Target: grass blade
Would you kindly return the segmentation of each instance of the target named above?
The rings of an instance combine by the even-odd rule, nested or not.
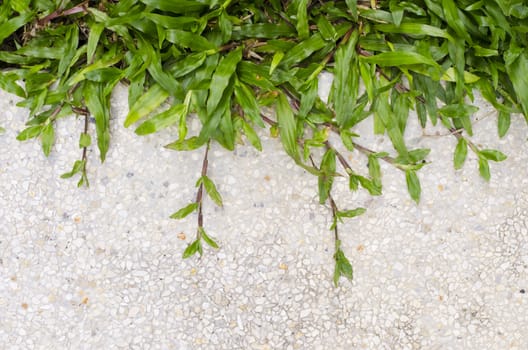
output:
[[[412,199],[417,203],[419,203],[420,198],[421,194],[421,188],[419,180],[417,175],[415,171],[413,170],[408,170],[405,172],[406,178],[406,180],[408,191]]]
[[[88,81],[84,84],[84,93],[86,105],[88,109],[94,118],[96,123],[97,142],[100,153],[100,158],[103,163],[104,161],[109,147],[110,135],[110,101],[109,96],[104,96],[104,84]]]
[[[142,96],[141,96],[131,108],[125,120],[124,125],[125,127],[129,127],[129,126],[150,113],[160,106],[167,98],[169,96],[168,92],[159,85],[155,84]]]
[[[332,87],[332,93],[337,123],[342,127],[351,115],[356,103],[359,85],[359,70],[356,53],[356,46],[358,38],[358,32],[355,30],[351,37],[345,46],[340,47],[336,52],[335,57],[335,65],[334,72],[335,76]]]
[[[297,143],[297,125],[294,114],[288,101],[284,94],[280,93],[277,100],[277,107],[276,111],[279,128],[279,132],[282,143],[286,153],[296,160],[300,159],[299,158],[299,153]]]

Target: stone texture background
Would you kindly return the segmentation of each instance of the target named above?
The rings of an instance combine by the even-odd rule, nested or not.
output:
[[[295,166],[283,152],[280,143],[262,130],[263,153],[243,145],[232,154],[214,145],[210,154],[210,174],[224,198],[224,208],[205,204],[205,227],[222,247],[217,252],[207,248],[203,258],[182,260],[180,255],[195,235],[196,215],[179,222],[167,217],[194,198],[204,150],[180,154],[161,147],[172,140],[173,129],[142,138],[122,126],[127,110],[125,88],[119,88],[113,98],[112,145],[105,164],[99,164],[97,150],[89,152],[89,189],[77,189],[75,180],[59,179],[82,154],[77,145],[83,122],[72,117],[57,122],[57,141],[51,157],[45,158],[37,141],[19,142],[14,138],[23,127],[28,112],[15,106],[17,98],[0,91],[0,124],[7,129],[0,139],[0,349],[471,349],[527,349],[528,295],[528,232],[526,224],[528,212],[526,124],[520,115],[513,118],[510,133],[503,139],[497,138],[495,112],[481,100],[476,118],[474,143],[501,150],[510,156],[504,163],[491,163],[492,179],[488,184],[479,177],[476,158],[472,153],[463,169],[455,172],[451,161],[456,139],[432,125],[422,132],[413,116],[406,136],[410,147],[430,147],[429,164],[419,172],[423,198],[417,206],[406,193],[404,174],[383,163],[384,195],[374,198],[363,192],[349,193],[345,179],[336,180],[335,199],[342,208],[366,207],[367,213],[340,226],[343,247],[354,266],[355,281],[342,280],[338,288],[332,287],[333,249],[329,208],[318,205],[316,178]],[[360,143],[378,151],[391,149],[389,139],[371,134],[368,120],[359,126]],[[355,168],[366,173],[366,158],[353,151],[348,159]]]

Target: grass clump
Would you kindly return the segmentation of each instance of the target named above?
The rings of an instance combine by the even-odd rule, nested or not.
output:
[[[184,252],[184,258],[203,252],[202,242],[216,249],[219,245],[204,231],[202,205],[205,193],[219,206],[223,199],[207,174],[208,152],[212,141],[232,151],[244,138],[260,151],[261,145],[256,128],[268,127],[276,135],[293,161],[317,177],[320,203],[329,203],[333,220],[331,228],[335,237],[335,285],[342,276],[353,278],[352,266],[342,250],[338,227],[341,220],[363,214],[364,208],[341,209],[332,197],[333,178],[345,171],[351,191],[363,189],[376,196],[383,193],[379,161],[388,162],[403,172],[410,196],[418,203],[421,190],[417,173],[425,164],[429,149],[408,149],[404,137],[409,111],[415,110],[421,124],[441,124],[458,140],[454,153],[454,168],[462,168],[469,149],[478,156],[480,174],[488,181],[490,177],[488,161],[502,161],[507,157],[497,150],[480,148],[471,142],[472,116],[477,109],[472,103],[475,89],[496,108],[498,132],[501,137],[507,133],[512,115],[520,113],[528,118],[528,5],[522,0],[459,1],[449,0],[397,1],[326,1],[292,0],[288,1],[172,0],[77,1],[61,0],[6,0],[0,6],[0,87],[22,98],[18,105],[30,109],[27,127],[18,134],[19,141],[38,138],[46,155],[52,151],[55,136],[54,127],[58,119],[74,115],[85,119],[84,129],[79,130],[80,157],[62,178],[79,176],[79,186],[88,185],[86,152],[94,139],[103,162],[110,145],[110,94],[119,81],[128,84],[129,111],[124,127],[134,127],[137,135],[146,135],[174,125],[178,132],[167,148],[183,152],[204,147],[205,153],[196,201],[171,215],[177,220],[197,211],[198,223],[196,239]],[[394,148],[378,154],[356,140],[355,126],[366,118],[373,118],[374,133],[388,135]],[[363,176],[348,164],[340,146],[329,142],[329,133],[338,134],[345,149],[361,151],[368,160],[368,176]],[[329,101],[323,102],[318,96],[318,75],[324,70],[334,75]],[[191,118],[198,118],[202,126],[198,135],[188,137],[187,124]],[[276,109],[276,119],[263,115],[260,110],[268,105]],[[90,116],[95,119],[95,134],[90,133],[88,121]],[[321,158],[313,154],[313,149],[323,149]],[[168,108],[159,113],[159,107],[168,104]]]

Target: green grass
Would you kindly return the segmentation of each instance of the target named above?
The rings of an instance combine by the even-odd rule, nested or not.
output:
[[[490,179],[489,161],[502,161],[507,157],[497,150],[480,148],[471,142],[473,115],[478,109],[472,103],[475,89],[497,110],[497,130],[500,137],[507,133],[512,117],[520,113],[528,118],[528,7],[524,0],[455,1],[451,0],[397,1],[314,1],[128,0],[119,1],[7,0],[0,5],[0,88],[23,98],[18,105],[30,110],[27,126],[18,136],[18,140],[39,139],[46,156],[52,151],[55,138],[54,126],[58,119],[74,116],[84,118],[85,126],[79,133],[80,157],[62,178],[79,177],[78,185],[88,185],[86,152],[94,139],[103,162],[111,144],[110,125],[110,96],[117,83],[128,84],[129,111],[124,127],[134,127],[137,135],[146,135],[173,126],[174,140],[167,148],[182,151],[204,148],[205,153],[195,201],[170,216],[179,220],[196,211],[198,220],[196,238],[183,253],[184,258],[203,253],[203,243],[213,248],[219,247],[205,231],[202,204],[206,196],[221,207],[222,199],[208,175],[208,151],[212,141],[231,151],[246,140],[260,151],[261,145],[256,129],[266,127],[278,138],[293,161],[317,177],[320,203],[329,203],[333,220],[331,229],[335,238],[335,285],[342,276],[352,279],[352,266],[342,250],[338,227],[342,220],[363,214],[364,208],[342,209],[332,198],[333,177],[342,174],[348,177],[351,191],[364,190],[375,196],[382,193],[380,161],[388,162],[403,172],[411,199],[419,203],[421,190],[417,173],[427,162],[428,149],[409,149],[403,136],[410,111],[415,110],[422,126],[441,124],[458,140],[454,153],[454,168],[462,168],[469,150],[478,156],[480,174],[486,181]],[[373,118],[374,132],[388,135],[394,147],[378,154],[358,142],[354,127],[365,118]],[[347,150],[359,150],[368,160],[368,176],[363,176],[348,164],[340,146],[329,142],[329,133],[336,133]],[[318,98],[318,76],[324,70],[335,75],[328,103]],[[203,126],[197,136],[187,136],[187,123],[197,117]],[[276,109],[276,120],[263,115],[260,110],[268,105]],[[88,116],[95,118],[96,130],[93,136],[88,129]],[[324,150],[320,160],[312,154],[318,148]]]

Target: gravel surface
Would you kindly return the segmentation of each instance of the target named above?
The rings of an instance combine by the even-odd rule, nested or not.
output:
[[[455,172],[451,161],[456,139],[434,126],[422,131],[412,116],[406,137],[410,148],[430,147],[429,164],[418,173],[422,184],[422,201],[416,206],[406,191],[404,174],[383,163],[384,195],[374,198],[363,192],[349,193],[345,179],[336,179],[335,199],[342,208],[366,207],[368,213],[340,225],[343,248],[354,266],[354,282],[342,279],[339,288],[333,288],[333,242],[330,209],[318,204],[316,179],[292,163],[278,141],[261,132],[264,150],[260,153],[246,144],[232,153],[213,145],[210,155],[210,173],[224,199],[224,208],[216,208],[209,200],[205,205],[205,228],[222,246],[217,252],[207,248],[202,258],[180,259],[184,248],[194,239],[196,215],[179,222],[167,217],[194,198],[204,149],[181,154],[161,147],[174,139],[174,129],[141,138],[122,126],[127,110],[125,88],[120,88],[114,93],[111,148],[104,164],[98,162],[98,150],[89,151],[89,189],[76,188],[77,179],[59,179],[82,154],[77,145],[83,122],[73,117],[58,121],[56,146],[49,158],[45,158],[37,141],[19,142],[14,137],[23,128],[28,111],[15,106],[17,98],[0,91],[0,125],[7,129],[0,139],[0,349],[463,349],[528,349],[526,329],[528,322],[528,228],[528,163],[527,128],[521,116],[514,116],[510,133],[502,139],[497,137],[495,112],[481,100],[475,124],[474,143],[505,152],[510,157],[502,163],[491,163],[492,179],[488,184],[478,176],[477,159],[471,152],[463,169]],[[389,139],[372,135],[369,119],[359,126],[359,143],[375,150],[391,150]],[[366,157],[353,151],[348,157],[351,166],[366,174]]]

